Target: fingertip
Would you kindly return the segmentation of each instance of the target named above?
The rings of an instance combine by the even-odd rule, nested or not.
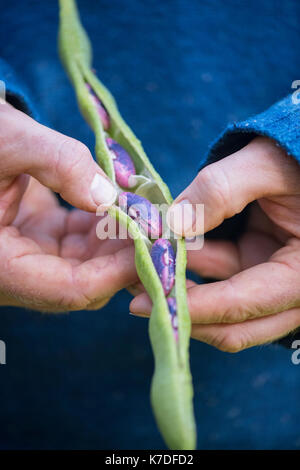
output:
[[[117,197],[117,191],[113,184],[105,175],[100,173],[96,173],[94,177],[90,186],[90,190],[92,198],[94,202],[97,206],[106,207],[113,205]]]
[[[171,206],[167,213],[167,224],[175,234],[182,236],[191,236],[195,235],[193,230],[196,220],[196,215],[194,207],[192,203],[186,197],[179,196]]]
[[[147,294],[143,293],[134,298],[131,302],[129,307],[130,311],[133,315],[141,316],[142,315],[149,316],[151,312],[151,301]]]

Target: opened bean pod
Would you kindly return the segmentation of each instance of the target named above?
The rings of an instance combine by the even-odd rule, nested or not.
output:
[[[193,392],[189,361],[190,318],[187,306],[186,287],[186,258],[185,243],[183,239],[176,239],[172,233],[169,240],[164,235],[164,214],[157,209],[158,204],[170,205],[172,201],[170,191],[153,167],[145,153],[140,142],[121,117],[113,97],[96,76],[92,68],[90,43],[80,21],[74,0],[60,0],[59,50],[61,59],[74,87],[80,110],[94,131],[95,137],[95,151],[98,162],[116,186],[119,194],[118,203],[108,209],[109,214],[126,227],[135,243],[135,262],[139,277],[150,297],[153,305],[149,323],[149,333],[155,360],[155,369],[151,387],[151,402],[158,426],[168,446],[173,449],[194,449],[196,445],[196,431],[193,410]]]

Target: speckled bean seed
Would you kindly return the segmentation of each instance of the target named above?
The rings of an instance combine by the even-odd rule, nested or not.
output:
[[[174,285],[175,281],[175,254],[174,250],[170,241],[166,239],[161,238],[156,240],[152,247],[151,252],[151,256],[152,260],[160,279],[166,296],[170,293]]]
[[[130,156],[124,148],[117,142],[111,138],[106,138],[106,142],[111,154],[113,162],[116,178],[117,183],[121,186],[125,188],[131,187],[129,181],[129,177],[136,174],[135,166]]]
[[[139,225],[150,238],[157,238],[161,236],[162,230],[162,220],[161,216],[159,212],[156,208],[150,201],[143,197],[129,192],[124,192],[119,195],[119,204],[120,208],[126,212],[132,219],[136,221]]]
[[[86,86],[90,94],[90,96],[94,103],[96,107],[97,111],[102,123],[104,130],[108,130],[110,126],[110,119],[108,114],[104,106],[101,101],[94,93],[91,87],[87,82]]]

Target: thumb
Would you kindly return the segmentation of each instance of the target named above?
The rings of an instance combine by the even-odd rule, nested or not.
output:
[[[209,165],[199,172],[197,176],[193,181],[176,199],[168,211],[167,220],[170,227],[175,233],[182,236],[191,237],[202,234],[220,225],[225,219],[229,218],[242,211],[248,203],[263,197],[279,196],[299,193],[299,167],[296,161],[288,155],[270,139],[263,137],[257,137],[249,144],[239,151],[215,163]],[[203,219],[204,210],[204,223],[196,223]]]
[[[98,205],[108,206],[114,203],[117,193],[112,183],[94,160],[87,147],[78,141],[46,127],[38,123],[22,112],[5,103],[0,105],[0,190],[5,189],[18,174],[25,173],[35,177],[39,182],[58,193],[71,204],[85,211],[96,211]]]

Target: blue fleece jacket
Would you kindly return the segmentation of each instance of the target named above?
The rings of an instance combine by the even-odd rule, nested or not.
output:
[[[299,79],[300,62],[299,33],[300,4],[297,0],[223,1],[172,0],[147,2],[135,0],[78,0],[82,20],[92,40],[94,51],[94,64],[100,77],[113,93],[125,118],[141,139],[155,166],[170,186],[175,197],[193,178],[200,165],[223,157],[244,146],[257,134],[269,135],[300,162],[300,107],[292,101],[292,81]],[[0,338],[7,343],[7,366],[0,366],[0,448],[162,448],[163,444],[156,428],[149,405],[148,394],[153,365],[146,324],[142,319],[128,318],[129,293],[121,292],[100,312],[75,312],[70,315],[48,316],[12,308],[2,308],[0,312]],[[254,348],[236,355],[225,354],[198,342],[192,342],[191,355],[200,448],[300,448],[298,395],[299,381],[298,369],[291,361],[291,351],[273,345],[265,348]],[[6,82],[8,100],[19,108],[59,131],[83,141],[93,150],[93,136],[77,110],[72,89],[58,60],[56,40],[58,19],[56,2],[32,0],[9,2],[0,1],[1,13],[0,44],[0,79]],[[244,214],[225,224],[226,236],[232,237],[243,218]]]

